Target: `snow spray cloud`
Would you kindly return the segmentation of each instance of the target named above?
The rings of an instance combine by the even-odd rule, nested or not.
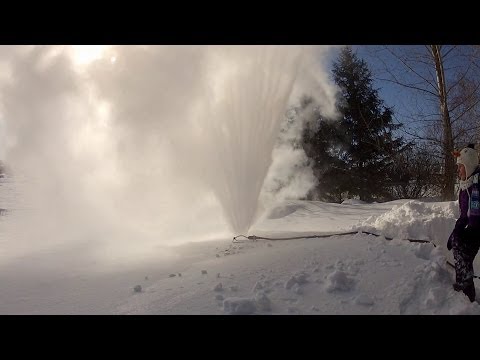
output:
[[[312,113],[315,107],[320,114],[330,119],[338,118],[335,105],[338,89],[329,78],[329,67],[334,50],[338,46],[310,46],[304,48],[304,53],[295,84],[288,105],[289,115],[284,118],[272,155],[272,163],[267,174],[260,196],[260,207],[267,208],[283,200],[303,198],[317,184],[317,180],[314,176],[310,161],[300,144],[302,133],[307,121],[311,121],[315,117],[306,115],[307,112]],[[299,106],[303,96],[311,97],[314,101],[300,114],[291,109]]]
[[[88,64],[75,65],[70,47],[17,47],[0,55],[0,63],[7,64],[9,74],[0,79],[0,115],[4,123],[5,142],[5,160],[15,172],[32,179],[27,191],[32,206],[40,210],[24,228],[36,233],[34,241],[63,243],[67,240],[111,241],[138,248],[140,243],[160,244],[209,238],[247,230],[255,219],[259,195],[272,160],[272,152],[289,98],[299,90],[295,80],[305,75],[302,64],[314,52],[294,46],[115,46],[106,48],[101,57]],[[331,103],[330,85],[319,88],[328,99],[325,104]]]
[[[104,194],[103,190],[115,187],[114,154],[109,152],[110,146],[107,129],[104,125],[105,112],[100,103],[93,98],[88,84],[84,82],[75,70],[66,47],[38,46],[17,46],[3,52],[0,59],[7,75],[0,79],[0,114],[5,135],[3,146],[4,160],[18,179],[28,179],[22,182],[21,194],[24,207],[13,212],[10,221],[1,229],[12,239],[5,250],[18,254],[38,250],[54,245],[77,244],[99,239],[104,239],[112,235],[113,223],[109,224],[108,214],[104,210],[102,199]]]
[[[279,131],[288,105],[295,104],[300,96],[307,95],[320,99],[317,103],[322,114],[331,117],[335,116],[335,97],[337,90],[329,80],[324,59],[332,47],[261,46],[263,47],[232,47],[216,49],[215,70],[212,76],[219,81],[215,82],[217,92],[209,96],[217,101],[211,103],[206,120],[201,126],[205,133],[202,138],[208,140],[202,147],[211,149],[207,158],[214,160],[220,166],[209,173],[215,175],[212,183],[218,198],[222,204],[232,229],[236,233],[246,233],[250,227],[260,216],[264,207],[268,206],[273,196],[277,200],[291,197],[297,198],[305,195],[316,183],[310,164],[304,152],[295,146],[295,142],[300,138],[304,124],[300,122],[292,124],[279,137]]]
[[[136,168],[140,154],[159,154],[158,149],[145,147],[165,145],[162,153],[170,152],[165,161],[175,159],[172,170],[176,182],[183,178],[186,183],[182,188],[193,190],[186,199],[194,199],[208,190],[220,204],[231,231],[238,232],[246,231],[253,221],[257,209],[259,193],[271,162],[271,155],[278,131],[298,70],[302,51],[301,47],[257,46],[212,46],[208,47],[187,47],[117,48],[115,69],[109,72],[104,68],[98,69],[94,77],[101,88],[100,92],[112,105],[115,120],[124,130],[120,137],[128,151],[120,157],[128,169]],[[149,193],[155,192],[155,187],[169,182],[155,180]],[[153,169],[153,164],[140,163],[139,169]],[[147,156],[150,160],[158,161],[158,155]],[[191,204],[185,203],[184,208],[191,209]]]

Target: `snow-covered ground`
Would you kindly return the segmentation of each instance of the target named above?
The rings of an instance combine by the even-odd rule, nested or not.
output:
[[[314,239],[275,241],[260,240],[235,243],[229,238],[149,249],[149,255],[132,263],[120,258],[103,263],[100,257],[89,257],[87,245],[80,242],[73,246],[44,248],[38,251],[12,253],[8,250],[17,241],[11,224],[26,208],[11,202],[13,187],[5,179],[0,186],[2,198],[1,208],[16,209],[0,217],[0,314],[313,314],[480,314],[479,303],[470,303],[463,294],[452,290],[453,272],[446,264],[447,257],[452,262],[451,254],[444,247],[458,213],[456,202],[424,202],[405,200],[375,204],[364,204],[354,201],[340,204],[300,201],[286,201],[272,208],[250,231],[249,235],[281,237],[342,232],[350,230],[364,230],[395,238],[390,242],[383,237],[361,234]],[[401,240],[405,238],[428,239],[438,245],[413,243]],[[476,272],[480,272],[477,261]]]

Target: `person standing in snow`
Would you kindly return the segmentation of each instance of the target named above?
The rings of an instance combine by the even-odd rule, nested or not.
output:
[[[447,250],[453,250],[455,264],[456,282],[452,285],[455,291],[462,291],[468,297],[471,302],[475,301],[475,294],[473,262],[480,246],[480,199],[479,192],[480,190],[479,177],[480,172],[478,155],[472,144],[458,152],[454,152],[457,161],[460,190],[459,191],[459,201],[460,215],[450,236],[447,242]]]

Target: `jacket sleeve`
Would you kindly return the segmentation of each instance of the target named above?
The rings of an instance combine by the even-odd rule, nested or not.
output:
[[[456,236],[460,236],[463,231],[469,222],[468,215],[467,216],[468,210],[468,196],[465,191],[462,191],[459,196],[460,217],[457,220],[453,232]]]

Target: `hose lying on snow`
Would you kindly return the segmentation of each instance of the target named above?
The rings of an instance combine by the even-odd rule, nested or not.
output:
[[[376,236],[377,237],[382,236],[371,232],[363,231],[353,231],[351,232],[338,233],[328,234],[324,234],[307,236],[287,237],[280,237],[276,238],[262,237],[254,235],[248,236],[240,235],[233,237],[233,243],[243,242],[246,240],[237,240],[238,238],[242,237],[248,240],[254,240],[252,241],[261,240],[292,240],[299,239],[320,238],[324,238],[336,236],[353,235],[359,233]],[[436,248],[436,244],[428,240],[406,239],[402,240],[407,240],[411,242],[428,243],[433,244]],[[393,238],[385,237],[386,240],[393,240]]]
[[[232,243],[239,243],[244,242],[250,240],[254,241],[261,240],[268,240],[272,241],[283,240],[308,239],[317,238],[326,238],[336,236],[354,235],[360,233],[364,234],[371,235],[378,237],[383,236],[378,234],[366,231],[352,231],[350,232],[338,233],[326,234],[322,234],[306,236],[288,237],[278,237],[276,238],[264,237],[253,235],[248,236],[244,235],[240,235],[233,237]],[[430,243],[435,247],[437,246],[433,241],[427,240],[411,239],[407,238],[401,240],[418,243]],[[456,267],[447,260],[447,264],[453,268]],[[393,238],[384,236],[386,240],[393,240]],[[474,278],[480,279],[479,276],[473,275]],[[245,238],[245,240],[236,240],[239,238]]]

